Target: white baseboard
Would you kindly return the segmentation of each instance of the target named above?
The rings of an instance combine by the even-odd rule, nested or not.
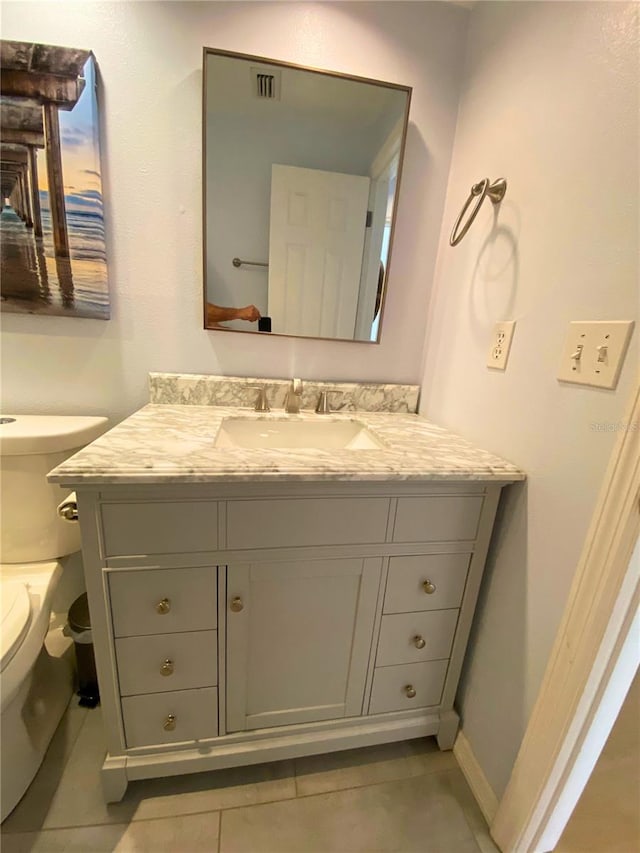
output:
[[[453,749],[453,753],[489,826],[492,824],[498,809],[498,800],[485,775],[463,731],[459,730]]]

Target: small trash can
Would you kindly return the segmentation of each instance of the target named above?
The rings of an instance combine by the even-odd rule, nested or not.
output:
[[[72,603],[68,615],[68,624],[65,629],[64,633],[73,639],[77,664],[79,704],[84,707],[95,708],[99,702],[99,692],[95,661],[87,594],[85,592]]]

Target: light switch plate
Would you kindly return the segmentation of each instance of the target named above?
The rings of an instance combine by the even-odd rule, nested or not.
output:
[[[572,321],[569,325],[569,330],[562,355],[558,377],[560,381],[611,389],[616,387],[633,328],[634,321]]]
[[[487,358],[487,366],[493,369],[501,370],[505,370],[508,358],[515,326],[515,321],[500,322],[495,325]]]

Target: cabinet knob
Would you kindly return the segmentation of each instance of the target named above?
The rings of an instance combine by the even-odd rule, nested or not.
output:
[[[156,604],[156,610],[158,614],[162,615],[166,614],[170,611],[171,607],[171,603],[168,598],[164,598]]]
[[[416,696],[416,692],[415,688],[411,685],[407,685],[406,687],[405,685],[404,691],[407,697],[411,699],[415,697]]]
[[[426,643],[425,639],[420,635],[416,635],[413,639],[414,646],[418,649],[422,649],[425,647]]]
[[[174,670],[174,665],[173,661],[169,659],[165,659],[160,668],[160,674],[163,676],[169,676],[173,674]]]
[[[434,583],[427,579],[423,583],[423,589],[426,594],[432,594],[436,591],[436,587]]]
[[[238,596],[232,598],[230,605],[230,609],[234,612],[239,612],[243,610],[244,606],[242,599]]]
[[[163,729],[166,731],[171,731],[175,730],[176,726],[176,718],[174,714],[169,714],[166,718],[163,724]]]

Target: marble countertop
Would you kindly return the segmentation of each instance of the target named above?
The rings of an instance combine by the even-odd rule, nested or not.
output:
[[[285,415],[281,410],[259,415],[250,409],[236,407],[163,404],[149,404],[54,469],[48,477],[51,482],[74,486],[85,484],[121,484],[202,483],[256,481],[402,481],[475,480],[507,483],[524,479],[525,475],[514,465],[475,446],[463,438],[415,414],[362,411],[321,415],[304,411],[297,415]],[[218,448],[213,444],[223,418],[239,416],[266,420],[286,418],[356,420],[366,425],[385,445],[383,449],[370,450],[262,449]]]

